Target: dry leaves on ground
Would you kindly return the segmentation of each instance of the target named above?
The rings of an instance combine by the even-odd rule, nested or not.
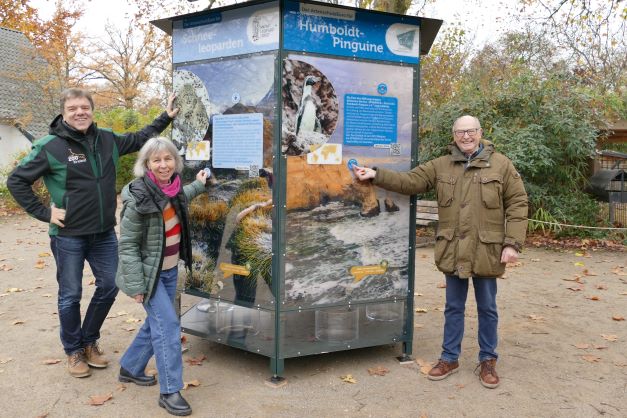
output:
[[[60,363],[63,360],[59,359],[45,359],[42,363],[42,364],[47,365],[51,365]]]
[[[418,364],[420,368],[420,372],[426,376],[431,369],[432,367],[432,364],[420,358],[418,358],[414,361]]]
[[[189,386],[190,387],[197,387],[201,384],[199,380],[195,379],[191,381],[185,381],[184,384],[183,390],[187,390]]]
[[[93,395],[89,396],[90,399],[88,403],[90,405],[96,406],[100,406],[104,404],[106,402],[113,398],[112,392],[108,394],[100,395]]]
[[[417,313],[425,313],[429,311],[425,308],[416,308],[415,311]]]
[[[196,365],[200,366],[207,357],[204,355],[197,357],[188,358],[185,360],[188,364],[192,366]]]
[[[367,370],[369,374],[370,375],[385,376],[388,372],[389,374],[389,369],[386,368],[382,366],[377,366],[373,368],[368,368]]]
[[[590,346],[590,344],[584,343],[578,343],[573,345],[579,349],[588,349]]]
[[[599,301],[600,299],[600,297],[595,295],[591,296],[586,297],[586,299],[594,301]]]
[[[613,315],[612,318],[614,321],[623,321],[626,319],[623,316],[619,315]]]
[[[602,338],[606,340],[611,342],[615,342],[618,340],[618,336],[616,335],[600,334]]]
[[[347,375],[340,376],[340,379],[344,382],[353,384],[358,382],[357,381],[351,374],[347,374]]]
[[[602,358],[592,355],[585,355],[580,357],[587,362],[594,363],[599,362],[601,359]]]
[[[532,320],[538,322],[542,322],[544,321],[544,317],[537,315],[533,314],[529,314],[528,317]]]

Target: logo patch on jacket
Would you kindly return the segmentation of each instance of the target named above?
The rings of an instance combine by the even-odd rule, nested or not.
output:
[[[85,163],[87,160],[85,154],[75,153],[70,149],[68,149],[70,153],[68,157],[68,162],[71,162],[75,164],[81,163]]]

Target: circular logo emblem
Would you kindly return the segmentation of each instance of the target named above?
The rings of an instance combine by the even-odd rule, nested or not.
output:
[[[381,95],[383,95],[387,93],[387,85],[384,83],[380,83],[377,87],[377,92]]]
[[[232,101],[234,104],[239,103],[240,99],[240,96],[238,92],[232,94]]]

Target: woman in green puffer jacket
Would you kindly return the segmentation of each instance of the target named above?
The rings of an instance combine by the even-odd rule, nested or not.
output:
[[[121,359],[119,381],[132,382],[142,386],[156,385],[155,376],[146,376],[144,370],[150,358],[155,356],[160,386],[159,405],[175,416],[188,415],[192,412],[190,405],[179,393],[183,387],[180,333],[180,322],[173,305],[176,292],[179,259],[184,261],[186,268],[191,268],[191,242],[189,233],[187,205],[189,201],[204,191],[207,175],[202,169],[191,184],[182,188],[180,174],[184,165],[173,143],[165,137],[151,138],[140,150],[134,169],[136,179],[127,185],[122,192],[123,207],[121,217],[119,248],[119,263],[115,283],[124,293],[143,305],[147,313],[146,321]]]

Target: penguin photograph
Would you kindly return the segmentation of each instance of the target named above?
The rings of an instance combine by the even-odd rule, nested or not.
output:
[[[285,155],[303,155],[314,151],[327,142],[334,131],[338,120],[338,102],[336,93],[329,79],[320,71],[310,64],[300,61],[286,58],[283,63],[283,86],[282,90],[283,108],[283,127],[282,150]]]

